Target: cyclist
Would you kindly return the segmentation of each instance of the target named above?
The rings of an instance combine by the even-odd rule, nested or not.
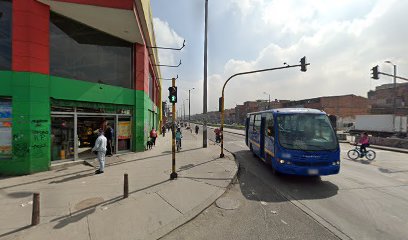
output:
[[[180,146],[180,150],[181,148],[181,140],[183,136],[182,137],[181,129],[179,128],[177,128],[177,130],[175,134],[176,141],[176,145]]]
[[[367,147],[369,146],[369,138],[367,132],[363,132],[361,135],[359,142],[361,144],[360,148],[361,156],[359,157],[363,157],[367,151],[366,148]]]

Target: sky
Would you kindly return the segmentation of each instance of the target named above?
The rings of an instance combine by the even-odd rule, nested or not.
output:
[[[245,101],[275,99],[295,100],[325,96],[331,96],[352,94],[367,97],[367,92],[380,85],[393,82],[392,77],[380,76],[379,80],[371,80],[371,68],[378,64],[380,72],[393,74],[393,65],[384,62],[388,60],[397,66],[397,75],[408,78],[408,70],[408,1],[404,0],[278,0],[208,0],[208,111],[218,110],[218,102],[224,82],[232,75],[240,72],[268,68],[281,67],[285,64],[296,65],[304,55],[309,65],[306,72],[301,72],[299,67],[241,76],[232,79],[225,88],[225,108],[232,108]],[[164,47],[180,47],[185,39],[186,47],[181,51],[159,50],[160,64],[177,64],[181,59],[182,65],[177,68],[161,68],[163,79],[178,76],[176,83],[178,87],[178,106],[181,107],[184,101],[187,110],[188,89],[196,88],[191,91],[191,114],[203,113],[204,47],[204,12],[205,0],[151,0],[157,45]],[[168,93],[167,88],[171,85],[171,81],[163,81],[163,101],[167,100]]]

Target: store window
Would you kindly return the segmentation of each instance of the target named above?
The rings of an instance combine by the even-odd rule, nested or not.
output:
[[[131,135],[132,131],[130,117],[120,117],[118,123],[118,132],[117,130],[118,136],[118,151],[121,151],[130,150],[131,145]]]
[[[50,12],[50,69],[51,75],[68,78],[123,87],[128,88],[132,88],[133,77],[132,72],[132,44],[123,40],[110,35],[58,14]]]
[[[153,101],[154,97],[154,83],[153,78],[150,72],[149,73],[148,77],[149,83],[149,96],[152,101]]]
[[[51,119],[51,160],[53,161],[58,160],[62,160],[73,159],[75,150],[74,145],[74,116],[53,116]]]
[[[0,99],[0,160],[9,159],[13,158],[12,157],[12,104],[11,99],[1,98]]]
[[[11,36],[12,10],[12,5],[11,1],[4,0],[0,0],[0,70],[10,70],[11,68]]]

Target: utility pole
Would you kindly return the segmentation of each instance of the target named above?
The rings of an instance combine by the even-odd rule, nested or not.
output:
[[[175,102],[173,100],[172,105],[172,121],[173,119],[172,128],[172,172],[170,175],[170,179],[172,180],[177,178],[176,168],[175,155],[175,132],[176,108]],[[172,87],[175,88],[175,78],[172,78]],[[176,98],[177,100],[177,97]]]
[[[189,101],[189,107],[188,105],[189,110],[189,114],[188,112],[189,120],[188,118],[189,124],[190,127],[191,118],[190,120],[190,115],[191,105],[190,107],[191,100],[190,91],[196,89],[194,88],[190,89],[189,90],[189,99],[188,97]]]
[[[203,148],[207,148],[207,33],[208,13],[208,0],[205,0],[205,27],[204,46],[204,85],[203,104],[203,115],[204,119],[203,124]]]

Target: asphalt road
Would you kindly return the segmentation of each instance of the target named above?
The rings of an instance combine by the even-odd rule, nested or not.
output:
[[[244,142],[244,137],[239,135],[226,133],[224,137],[224,145],[227,150],[234,153],[240,165],[240,173],[237,181],[223,197],[238,202],[240,206],[234,210],[225,210],[214,205],[209,208],[193,220],[164,237],[163,239],[339,239],[408,239],[408,158],[406,154],[380,150],[376,150],[377,158],[371,162],[360,160],[353,161],[348,159],[346,155],[351,146],[347,144],[341,144],[341,171],[338,175],[315,177],[274,176],[264,163],[251,154]],[[209,136],[214,138],[210,130]]]

